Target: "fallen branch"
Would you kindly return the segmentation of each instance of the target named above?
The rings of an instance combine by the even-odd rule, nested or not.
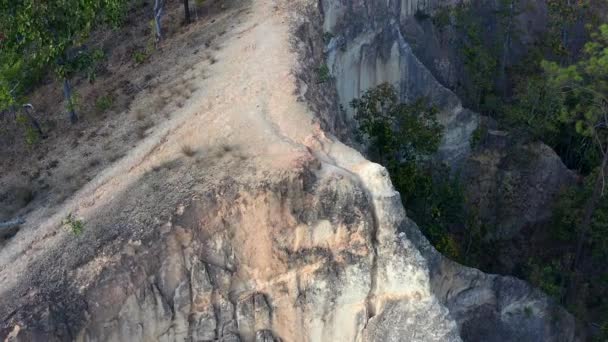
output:
[[[25,219],[21,218],[17,218],[9,221],[1,222],[0,223],[0,229],[5,228],[11,228],[11,227],[20,225],[26,222]]]

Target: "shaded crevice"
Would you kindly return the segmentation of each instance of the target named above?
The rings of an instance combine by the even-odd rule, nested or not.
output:
[[[370,289],[365,302],[366,309],[367,315],[367,321],[365,327],[371,319],[376,315],[376,305],[375,301],[377,284],[378,272],[378,240],[377,235],[379,230],[377,217],[375,207],[373,207],[373,222],[373,226],[371,234],[372,260],[370,274]]]

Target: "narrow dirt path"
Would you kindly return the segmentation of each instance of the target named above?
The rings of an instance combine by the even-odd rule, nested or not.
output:
[[[0,251],[0,296],[19,282],[19,275],[33,263],[71,234],[61,224],[62,219],[71,213],[85,222],[99,210],[121,196],[125,190],[140,180],[144,173],[184,156],[184,149],[189,149],[198,155],[204,156],[222,148],[235,150],[254,159],[257,168],[289,168],[297,155],[306,151],[302,143],[317,129],[310,114],[303,103],[296,102],[293,95],[296,90],[295,79],[293,75],[294,64],[297,59],[290,47],[286,6],[283,2],[268,0],[257,0],[252,2],[250,11],[224,35],[213,63],[206,59],[192,65],[193,81],[198,89],[186,105],[174,113],[172,118],[157,128],[154,134],[144,140],[123,159],[102,172],[74,196],[53,216],[47,217],[42,213],[28,219],[28,225]]]

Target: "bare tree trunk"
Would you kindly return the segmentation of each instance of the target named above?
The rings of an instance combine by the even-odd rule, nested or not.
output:
[[[64,96],[67,102],[67,108],[69,116],[70,121],[73,125],[74,124],[78,121],[78,117],[76,113],[74,104],[73,102],[71,85],[69,79],[66,77],[63,82],[63,88]]]
[[[569,48],[568,44],[569,36],[569,29],[570,23],[569,21],[565,21],[561,28],[561,37],[562,45],[564,49],[566,54],[564,62],[564,64],[568,63],[572,59],[570,58],[568,48]],[[567,6],[570,7],[571,5],[571,1],[567,0]]]
[[[15,219],[3,222],[0,222],[0,228],[9,228],[15,226],[20,225],[26,222],[25,219],[21,218],[17,218]]]
[[[155,28],[156,30],[155,35],[156,33],[156,39],[157,43],[161,41],[162,39],[162,33],[161,20],[163,13],[163,9],[165,0],[155,0],[154,11]]]
[[[185,20],[186,24],[190,24],[191,23],[191,19],[189,5],[189,0],[183,0],[184,10],[185,16]]]
[[[506,97],[507,87],[507,81],[506,70],[509,53],[511,45],[512,34],[512,30],[514,15],[515,0],[511,0],[509,4],[508,24],[507,24],[505,32],[505,36],[503,44],[501,60],[500,59],[499,73],[497,81],[501,93]]]

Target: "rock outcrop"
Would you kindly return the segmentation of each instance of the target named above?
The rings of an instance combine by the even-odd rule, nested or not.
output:
[[[367,89],[386,82],[395,85],[400,92],[401,100],[411,101],[421,97],[427,98],[440,109],[438,120],[446,129],[438,154],[442,160],[453,166],[459,167],[470,152],[470,136],[479,124],[479,115],[463,107],[458,97],[451,91],[443,86],[414,54],[412,49],[403,36],[401,25],[413,16],[418,9],[423,10],[430,7],[450,3],[446,1],[432,1],[422,0],[380,1],[368,0],[346,1],[323,0],[324,29],[328,36],[332,37],[327,49],[327,63],[335,80],[340,103],[348,114],[350,101],[361,96]]]
[[[489,130],[482,144],[467,160],[463,168],[462,177],[470,207],[477,208],[479,219],[488,227],[490,240],[509,240],[515,238],[523,228],[545,223],[551,218],[553,205],[561,191],[575,182],[575,173],[567,168],[556,153],[549,147],[541,143],[518,143],[505,132]]]
[[[184,108],[163,131],[149,137],[128,158],[89,184],[59,214],[31,221],[0,253],[0,339],[8,341],[455,341],[570,341],[574,339],[573,319],[566,311],[552,303],[546,296],[517,279],[486,274],[451,262],[434,250],[407,216],[384,168],[371,162],[320,127],[340,124],[309,108],[332,108],[332,103],[305,103],[297,99],[320,86],[295,76],[316,61],[303,59],[310,42],[297,40],[295,33],[320,11],[315,1],[254,1],[240,22],[225,37],[225,46],[192,104]],[[475,119],[459,121],[462,107],[444,119],[463,130],[452,137],[456,155],[464,151],[464,137],[475,125]],[[69,211],[87,223],[82,236],[69,233],[58,224]],[[180,153],[186,143],[193,153]],[[457,98],[446,95],[458,108]],[[422,70],[419,80],[427,80]]]

